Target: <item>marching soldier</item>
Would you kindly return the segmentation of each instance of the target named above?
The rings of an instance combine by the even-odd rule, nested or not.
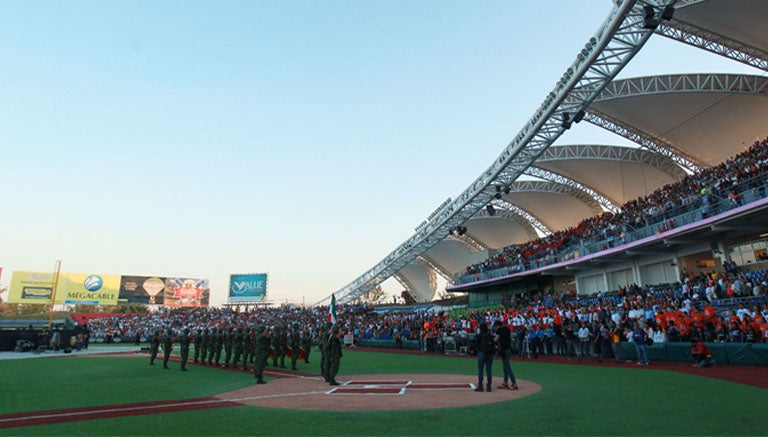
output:
[[[168,328],[163,339],[163,350],[164,354],[163,361],[163,369],[169,369],[168,364],[167,366],[173,347],[173,333],[171,328]]]
[[[310,353],[312,344],[312,334],[310,329],[306,329],[303,333],[301,343],[302,341],[302,347],[305,352],[305,356],[304,363],[310,363],[309,358]]]
[[[280,335],[278,339],[280,343],[280,368],[286,368],[285,362],[285,358],[287,354],[288,344],[288,334],[287,329],[284,325],[281,329]]]
[[[275,327],[271,336],[271,341],[274,352],[272,360],[272,364],[274,367],[278,367],[278,360],[281,353],[279,337],[280,337],[282,333],[279,325],[275,326]]]
[[[190,328],[185,328],[180,338],[180,343],[181,365],[181,371],[187,371],[186,365],[189,357],[190,339]]]
[[[319,333],[318,340],[318,345],[321,356],[321,374],[324,378],[325,382],[330,382],[328,376],[328,358],[327,347],[330,334],[330,324],[325,323],[322,327]]]
[[[232,356],[234,341],[234,328],[230,326],[227,331],[224,337],[225,361],[224,367],[226,368],[230,367],[230,363]]]
[[[239,361],[243,352],[242,350],[243,340],[243,327],[238,327],[236,332],[234,336],[234,355],[232,364],[233,368],[237,369],[239,365]]]
[[[291,370],[298,370],[296,366],[297,361],[299,357],[299,353],[301,342],[299,331],[299,328],[297,324],[293,324],[292,329],[290,335],[289,344],[291,348]]]
[[[198,363],[202,345],[203,330],[199,327],[194,336],[194,363]]]
[[[252,336],[252,331],[251,327],[246,327],[242,336],[242,344],[241,346],[243,354],[243,365],[242,370],[249,370],[247,366],[251,351],[250,347]]]
[[[162,336],[161,335],[159,330],[155,330],[152,335],[150,339],[150,360],[149,364],[154,366],[154,361],[157,357]]]
[[[327,347],[328,359],[328,377],[330,385],[340,385],[335,379],[339,369],[340,361],[342,356],[341,333],[338,326],[333,326],[332,333],[329,339]]]
[[[266,365],[270,350],[270,342],[269,331],[263,326],[258,326],[256,332],[256,360],[254,368],[255,376],[258,384],[265,384],[266,382],[263,378],[263,372]]]
[[[201,344],[200,357],[202,364],[205,364],[210,342],[210,333],[209,328],[205,328],[201,337]]]

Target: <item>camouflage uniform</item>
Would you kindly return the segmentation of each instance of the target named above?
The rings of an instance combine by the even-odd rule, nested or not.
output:
[[[290,337],[289,344],[291,348],[291,370],[298,370],[296,366],[297,361],[299,357],[299,353],[301,342],[298,325],[294,324],[291,332]]]
[[[266,365],[270,350],[270,342],[269,331],[263,326],[259,326],[256,331],[255,346],[256,344],[256,357],[254,369],[256,379],[258,384],[265,384],[266,382],[263,378],[263,372]]]
[[[250,327],[246,327],[241,340],[241,346],[243,354],[243,365],[242,370],[248,370],[247,364],[251,351],[250,345],[252,336],[252,331]]]
[[[301,339],[302,347],[305,352],[305,356],[304,363],[310,363],[309,356],[311,351],[312,343],[312,333],[308,328],[303,334]]]
[[[181,371],[187,371],[186,365],[189,357],[190,339],[190,331],[187,327],[183,332],[180,337],[180,344],[181,366]]]
[[[202,339],[203,335],[203,331],[202,329],[198,329],[194,337],[194,363],[198,363],[201,350]]]
[[[150,339],[150,360],[149,364],[154,366],[154,360],[156,359],[159,349],[160,342],[162,337],[159,330],[155,330]]]
[[[287,330],[284,326],[281,330],[281,333],[278,339],[280,344],[280,368],[286,368],[285,362],[285,358],[287,354],[288,344],[288,336],[287,338],[288,333]]]
[[[242,348],[243,342],[243,327],[238,327],[236,332],[234,336],[234,346],[233,368],[238,368],[240,359],[243,352]]]
[[[328,359],[328,377],[330,385],[340,385],[335,379],[339,369],[340,361],[342,355],[342,347],[340,337],[340,330],[336,325],[333,329],[328,341],[327,349]]]
[[[273,358],[272,360],[272,364],[274,367],[278,367],[278,360],[281,353],[279,337],[283,334],[280,326],[276,326],[271,336],[271,343],[274,350]]]
[[[329,332],[330,325],[324,324],[322,328],[319,333],[318,341],[318,345],[321,356],[321,374],[324,378],[325,382],[330,382],[328,376],[328,356],[327,349],[328,341],[330,334],[330,330]]]
[[[234,327],[229,327],[224,337],[224,346],[225,354],[224,367],[230,367],[230,362],[232,358],[232,354],[234,342]]]
[[[164,369],[168,369],[168,363],[173,347],[173,334],[171,329],[169,328],[166,332],[163,338],[163,352],[164,350],[163,367]]]
[[[205,328],[201,337],[200,357],[201,363],[205,364],[210,342],[210,333],[208,328]]]

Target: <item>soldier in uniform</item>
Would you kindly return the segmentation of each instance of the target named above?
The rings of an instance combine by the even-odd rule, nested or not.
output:
[[[152,335],[150,339],[150,360],[149,364],[154,366],[154,360],[156,359],[159,349],[160,342],[162,337],[159,330],[155,330]]]
[[[201,343],[200,358],[202,363],[205,364],[210,342],[210,333],[209,328],[205,328],[201,337]]]
[[[251,353],[251,349],[250,347],[252,335],[252,331],[251,327],[247,326],[244,330],[241,341],[243,345],[241,345],[243,356],[243,365],[242,370],[249,370],[247,366],[249,358]]]
[[[271,341],[274,352],[272,360],[272,364],[274,367],[278,367],[278,360],[281,353],[279,337],[282,335],[281,327],[278,325],[275,327],[271,336]]]
[[[168,328],[163,338],[163,350],[164,354],[163,361],[163,369],[169,369],[168,364],[167,366],[173,347],[173,333],[171,328]]]
[[[181,371],[187,371],[186,365],[189,357],[190,339],[190,328],[185,328],[182,333],[180,337],[180,343],[181,365]]]
[[[256,359],[254,367],[255,376],[258,384],[265,384],[266,382],[263,378],[263,372],[266,365],[270,350],[270,337],[269,331],[263,326],[258,326],[256,330]]]
[[[230,363],[231,361],[234,342],[234,328],[230,326],[227,331],[224,337],[225,362],[224,367],[226,368],[230,367]]]
[[[302,347],[305,352],[305,356],[304,363],[310,363],[309,356],[311,351],[312,341],[312,334],[310,329],[306,329],[302,335],[301,344],[302,342]]]
[[[213,359],[214,359],[214,364],[218,367],[220,367],[220,361],[221,357],[222,349],[224,345],[224,328],[218,328],[216,332],[216,341],[214,349],[215,351]]]
[[[285,358],[287,354],[288,344],[288,333],[287,329],[284,325],[281,329],[281,333],[278,339],[280,343],[280,368],[286,368],[285,362]]]
[[[203,330],[199,327],[194,336],[194,363],[198,363],[201,350],[202,339],[203,335]]]
[[[243,327],[238,327],[233,339],[234,349],[232,366],[236,369],[239,365],[239,361],[243,352],[242,350],[243,340]]]
[[[208,337],[208,345],[207,354],[208,356],[207,361],[209,365],[213,365],[213,363],[218,341],[218,328],[212,328]]]
[[[329,382],[327,370],[328,368],[328,361],[327,346],[330,333],[329,329],[330,325],[327,323],[322,326],[322,327],[319,333],[318,340],[318,344],[319,350],[321,354],[321,374],[324,378],[325,382]]]
[[[332,329],[332,333],[329,338],[327,347],[328,361],[328,377],[330,385],[340,385],[335,379],[339,369],[340,361],[342,356],[341,333],[338,326],[334,326]]]
[[[299,357],[299,352],[301,344],[301,341],[299,332],[299,328],[297,324],[293,324],[290,335],[289,344],[291,348],[291,370],[298,370],[296,366],[297,361]]]

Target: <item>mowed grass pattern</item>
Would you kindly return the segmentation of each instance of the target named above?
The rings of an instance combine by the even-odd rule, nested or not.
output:
[[[351,412],[290,410],[290,398],[286,399],[286,410],[248,406],[176,413],[166,413],[0,430],[0,435],[764,435],[768,433],[764,412],[768,401],[768,390],[735,383],[666,371],[632,367],[624,368],[536,363],[513,361],[513,368],[518,378],[536,382],[543,387],[542,391],[529,397],[480,406],[444,409],[425,409],[410,411],[363,411]],[[162,365],[150,366],[144,357],[63,357],[0,362],[2,375],[0,413],[21,412],[213,396],[254,384],[254,375],[191,365],[189,372],[179,372],[177,363],[171,363],[172,370],[163,370]],[[416,373],[465,374],[468,382],[476,382],[474,359],[428,355],[408,355],[372,352],[344,351],[339,379],[356,374]],[[312,364],[300,364],[300,371],[319,372],[319,354],[312,353]],[[494,363],[494,386],[501,382],[501,367],[498,361]],[[467,389],[466,396],[484,396]]]

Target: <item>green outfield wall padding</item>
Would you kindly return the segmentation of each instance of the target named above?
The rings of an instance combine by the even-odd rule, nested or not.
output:
[[[665,343],[666,348],[669,361],[686,362],[692,362],[692,359],[689,353],[692,345],[688,342],[678,342],[674,343]]]
[[[753,365],[760,366],[768,366],[768,344],[752,344],[751,349],[752,359]]]
[[[728,345],[725,343],[706,343],[712,352],[712,356],[715,361],[715,363],[726,364],[728,363]]]
[[[657,343],[659,344],[654,344],[648,347],[648,356],[650,361],[669,361],[668,351],[665,343]]]
[[[726,349],[728,353],[728,364],[747,365],[752,365],[752,355],[750,351],[750,343],[728,343]]]

